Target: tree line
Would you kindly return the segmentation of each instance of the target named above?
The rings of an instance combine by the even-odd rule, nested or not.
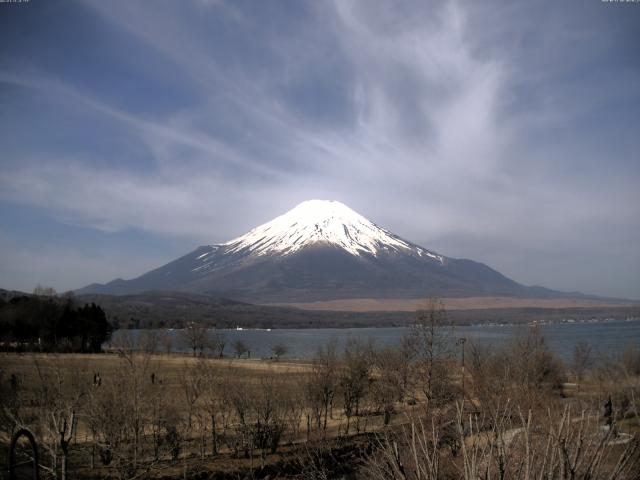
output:
[[[181,323],[182,328],[174,332],[165,329],[155,330],[143,330],[134,333],[127,330],[121,330],[111,337],[110,341],[105,345],[105,351],[116,351],[124,345],[143,351],[149,354],[165,354],[178,353],[182,351],[188,352],[194,357],[223,358],[232,356],[236,358],[251,358],[252,352],[252,345],[242,340],[236,340],[229,344],[225,335],[222,330],[194,322]],[[288,346],[282,343],[276,343],[271,348],[271,360],[278,361],[290,352]]]
[[[21,295],[5,300],[0,298],[0,350],[8,351],[74,352],[96,353],[101,351],[102,344],[109,339],[112,329],[102,308],[94,303],[78,306],[72,296],[59,297],[49,292],[43,292],[47,294]]]

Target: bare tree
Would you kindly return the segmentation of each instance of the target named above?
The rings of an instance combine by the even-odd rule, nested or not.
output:
[[[640,344],[631,342],[625,348],[620,359],[620,361],[624,369],[629,373],[633,375],[640,375]]]
[[[291,401],[287,387],[282,376],[268,372],[261,379],[256,392],[255,401],[253,405],[255,409],[254,426],[254,443],[256,447],[261,449],[262,458],[263,462],[266,451],[275,453],[289,424],[288,414],[290,413],[289,405]]]
[[[240,358],[248,352],[249,350],[246,344],[240,340],[238,340],[233,343],[233,349],[237,357]]]
[[[57,296],[57,293],[55,289],[49,286],[44,286],[39,284],[34,288],[33,293],[34,295],[41,296],[53,297]]]
[[[406,348],[406,342],[403,342],[398,348],[386,348],[376,351],[373,356],[372,364],[376,374],[372,378],[373,383],[371,388],[374,401],[378,409],[383,411],[384,416],[384,425],[388,424],[395,407],[395,403],[404,401],[406,395],[409,387],[409,382],[411,355],[410,350]]]
[[[511,398],[525,411],[538,408],[545,408],[549,396],[554,391],[560,391],[566,378],[563,364],[550,350],[542,333],[538,327],[534,326],[518,332],[511,344],[507,346],[506,357],[503,361],[509,366],[510,380],[512,385]]]
[[[228,412],[228,407],[225,401],[225,377],[223,369],[217,365],[210,363],[206,365],[203,398],[204,408],[209,417],[211,426],[212,444],[212,453],[217,455],[219,448],[219,437],[218,432],[221,427],[224,428],[227,422]],[[229,370],[227,367],[227,374]]]
[[[252,385],[237,376],[228,376],[225,380],[224,390],[225,400],[232,409],[235,416],[234,428],[236,432],[236,439],[234,446],[238,458],[242,449],[246,458],[249,458],[253,450],[252,415],[253,403],[255,399],[254,385]]]
[[[472,342],[468,350],[467,362],[468,370],[472,379],[471,386],[473,396],[478,399],[486,412],[494,415],[510,399],[512,390],[511,380],[513,376],[513,367],[504,350],[476,344]]]
[[[136,474],[141,438],[144,427],[143,407],[142,403],[143,397],[140,391],[143,379],[139,371],[137,362],[130,364],[124,362],[118,375],[106,376],[100,385],[94,385],[90,390],[89,427],[102,464],[113,468],[121,478],[128,478]]]
[[[443,303],[438,299],[432,298],[427,301],[426,309],[419,312],[416,321],[411,330],[411,341],[415,354],[420,382],[428,407],[434,402],[438,404],[451,398],[452,386],[448,368],[442,363],[451,357],[453,349],[453,328],[448,318]]]
[[[114,379],[114,395],[122,396],[116,407],[124,408],[120,402],[127,400],[127,412],[119,418],[123,421],[126,434],[133,441],[132,456],[129,463],[128,452],[122,455],[120,465],[125,471],[131,470],[135,471],[138,467],[141,445],[145,427],[146,397],[146,389],[151,355],[147,352],[141,352],[137,349],[124,347],[118,350],[123,366],[117,379]]]
[[[271,348],[274,358],[275,356],[275,358],[277,362],[280,358],[288,353],[288,349],[286,345],[282,344],[276,344]]]
[[[537,422],[531,412],[512,415],[514,411],[506,406],[487,418],[483,413],[466,413],[464,407],[458,403],[455,422],[457,442],[456,449],[442,449],[443,436],[432,416],[425,419],[413,419],[396,434],[386,433],[380,441],[379,448],[364,464],[364,473],[372,480],[439,479],[446,468],[460,473],[452,477],[466,480],[489,479],[544,479],[548,480],[585,479],[631,480],[637,478],[637,472],[640,467],[640,444],[636,438],[630,436],[620,445],[620,439],[616,439],[611,430],[603,434],[596,417],[582,412],[575,415],[568,406],[554,414],[550,411],[548,421]]]
[[[581,381],[586,371],[592,367],[594,362],[591,346],[585,342],[578,342],[574,348],[572,361],[573,365],[573,369],[577,380]]]
[[[158,342],[164,353],[168,355],[172,353],[174,341],[172,335],[166,330],[160,330],[158,333]]]
[[[308,403],[317,427],[322,429],[326,434],[327,423],[331,406],[332,407],[338,384],[338,368],[337,345],[334,339],[324,346],[319,348],[317,353],[313,360],[312,371],[307,380],[306,391]]]
[[[147,430],[149,430],[151,435],[153,454],[154,461],[157,461],[160,457],[162,444],[164,443],[164,432],[167,427],[169,400],[163,387],[160,382],[153,382],[147,392],[147,399],[148,425]]]
[[[25,423],[22,416],[25,409],[23,403],[23,388],[18,374],[14,373],[7,375],[4,369],[0,366],[0,435],[5,435],[7,439],[12,437],[17,427]]]
[[[179,381],[182,389],[184,404],[187,415],[187,422],[188,436],[194,437],[194,433],[199,434],[200,442],[200,453],[201,459],[204,459],[206,452],[206,446],[207,430],[210,418],[204,404],[204,397],[207,386],[208,375],[207,361],[201,359],[196,366],[185,366]]]
[[[215,350],[215,355],[220,358],[223,358],[225,349],[227,342],[225,335],[220,330],[216,330],[213,336],[213,347]]]
[[[358,419],[360,412],[360,404],[366,393],[370,382],[371,356],[371,348],[354,339],[349,339],[345,347],[343,359],[343,365],[340,371],[339,382],[341,388],[343,399],[343,408],[347,421],[345,433],[349,435],[350,419],[355,415]]]
[[[56,479],[59,470],[61,480],[67,480],[69,450],[77,425],[78,418],[88,387],[87,382],[83,381],[79,370],[75,368],[65,372],[56,358],[45,366],[36,360],[36,368],[38,375],[37,391],[39,404],[42,411],[39,417],[42,430],[41,437],[51,459],[51,473]]]
[[[194,358],[199,354],[202,355],[204,350],[209,344],[209,333],[206,327],[201,324],[193,322],[188,322],[180,333],[184,345],[192,351]]]
[[[157,352],[159,348],[160,340],[160,333],[156,330],[145,330],[140,333],[138,340],[138,348],[146,353],[152,354]]]
[[[187,414],[187,424],[190,431],[192,428],[192,419],[196,409],[196,405],[204,390],[206,381],[206,368],[202,362],[195,366],[191,366],[185,365],[180,376],[179,381],[182,391]]]
[[[415,420],[396,434],[385,432],[378,440],[378,448],[373,455],[369,456],[363,467],[363,478],[368,478],[372,480],[404,480],[413,479],[436,480],[440,478],[440,452],[437,447],[440,441],[439,432],[434,425],[422,420]],[[465,477],[465,479],[474,480],[481,477]]]

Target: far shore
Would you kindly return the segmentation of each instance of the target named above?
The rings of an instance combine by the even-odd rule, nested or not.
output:
[[[558,320],[545,320],[525,322],[489,322],[467,323],[460,323],[452,322],[453,327],[509,327],[545,325],[552,325],[565,324],[569,325],[620,322],[640,322],[640,316],[631,316],[623,318],[603,318],[581,319],[574,319],[570,318]],[[245,327],[235,328],[221,328],[211,327],[210,330],[231,331],[263,331],[294,330],[307,330],[311,329],[315,330],[330,329],[366,329],[403,328],[408,329],[412,328],[413,323],[409,323],[402,325],[366,325],[335,327],[337,326],[325,327],[292,327],[258,328]],[[182,330],[180,329],[166,329],[169,330]]]
[[[640,301],[609,299],[564,298],[546,299],[503,297],[478,297],[456,298],[440,298],[447,310],[471,310],[517,308],[541,308],[554,309],[577,308],[604,308],[640,306]],[[427,299],[388,299],[366,298],[350,298],[310,302],[296,302],[264,304],[270,306],[293,307],[305,310],[320,311],[366,312],[411,312],[427,308]]]

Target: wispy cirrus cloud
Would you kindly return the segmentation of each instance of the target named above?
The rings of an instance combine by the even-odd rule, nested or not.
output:
[[[55,65],[41,56],[7,55],[1,64],[0,122],[24,124],[43,115],[58,119],[47,133],[35,133],[36,142],[5,134],[10,154],[0,175],[2,201],[41,209],[60,222],[111,232],[138,229],[163,238],[181,238],[197,244],[226,240],[310,197],[336,198],[400,234],[447,254],[485,261],[520,281],[558,288],[638,297],[639,238],[638,139],[619,125],[638,125],[633,106],[640,102],[640,65],[624,42],[634,37],[638,21],[601,5],[513,4],[455,1],[386,3],[350,1],[294,4],[285,9],[277,3],[205,2],[190,4],[105,3],[87,0],[71,6],[90,30],[85,35],[90,46],[108,60],[101,62],[76,45],[62,41],[49,55],[60,60]],[[80,148],[75,128],[87,144],[95,136],[97,148]],[[36,37],[47,41],[60,34],[44,28]],[[35,12],[17,20],[28,26],[39,21]],[[604,266],[616,273],[599,279]]]

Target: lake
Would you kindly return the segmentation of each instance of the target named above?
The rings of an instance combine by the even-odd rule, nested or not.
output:
[[[334,339],[341,345],[350,337],[363,341],[372,341],[377,347],[394,346],[409,332],[409,328],[391,327],[393,328],[331,328],[323,329],[221,330],[226,340],[225,355],[232,355],[232,344],[239,339],[250,349],[252,358],[270,358],[273,345],[284,344],[288,350],[286,357],[303,359],[313,356],[319,347]],[[538,326],[551,350],[564,359],[570,359],[575,345],[580,342],[585,342],[591,345],[595,356],[615,356],[631,343],[640,346],[640,319],[595,322],[543,324]],[[519,332],[525,330],[527,326],[499,325],[455,326],[452,339],[466,338],[470,342],[480,345],[499,346],[508,342]],[[174,351],[188,350],[180,346],[179,330],[168,330],[174,338]],[[140,334],[141,330],[117,330],[113,336],[113,341],[125,332],[130,332],[134,337]]]

